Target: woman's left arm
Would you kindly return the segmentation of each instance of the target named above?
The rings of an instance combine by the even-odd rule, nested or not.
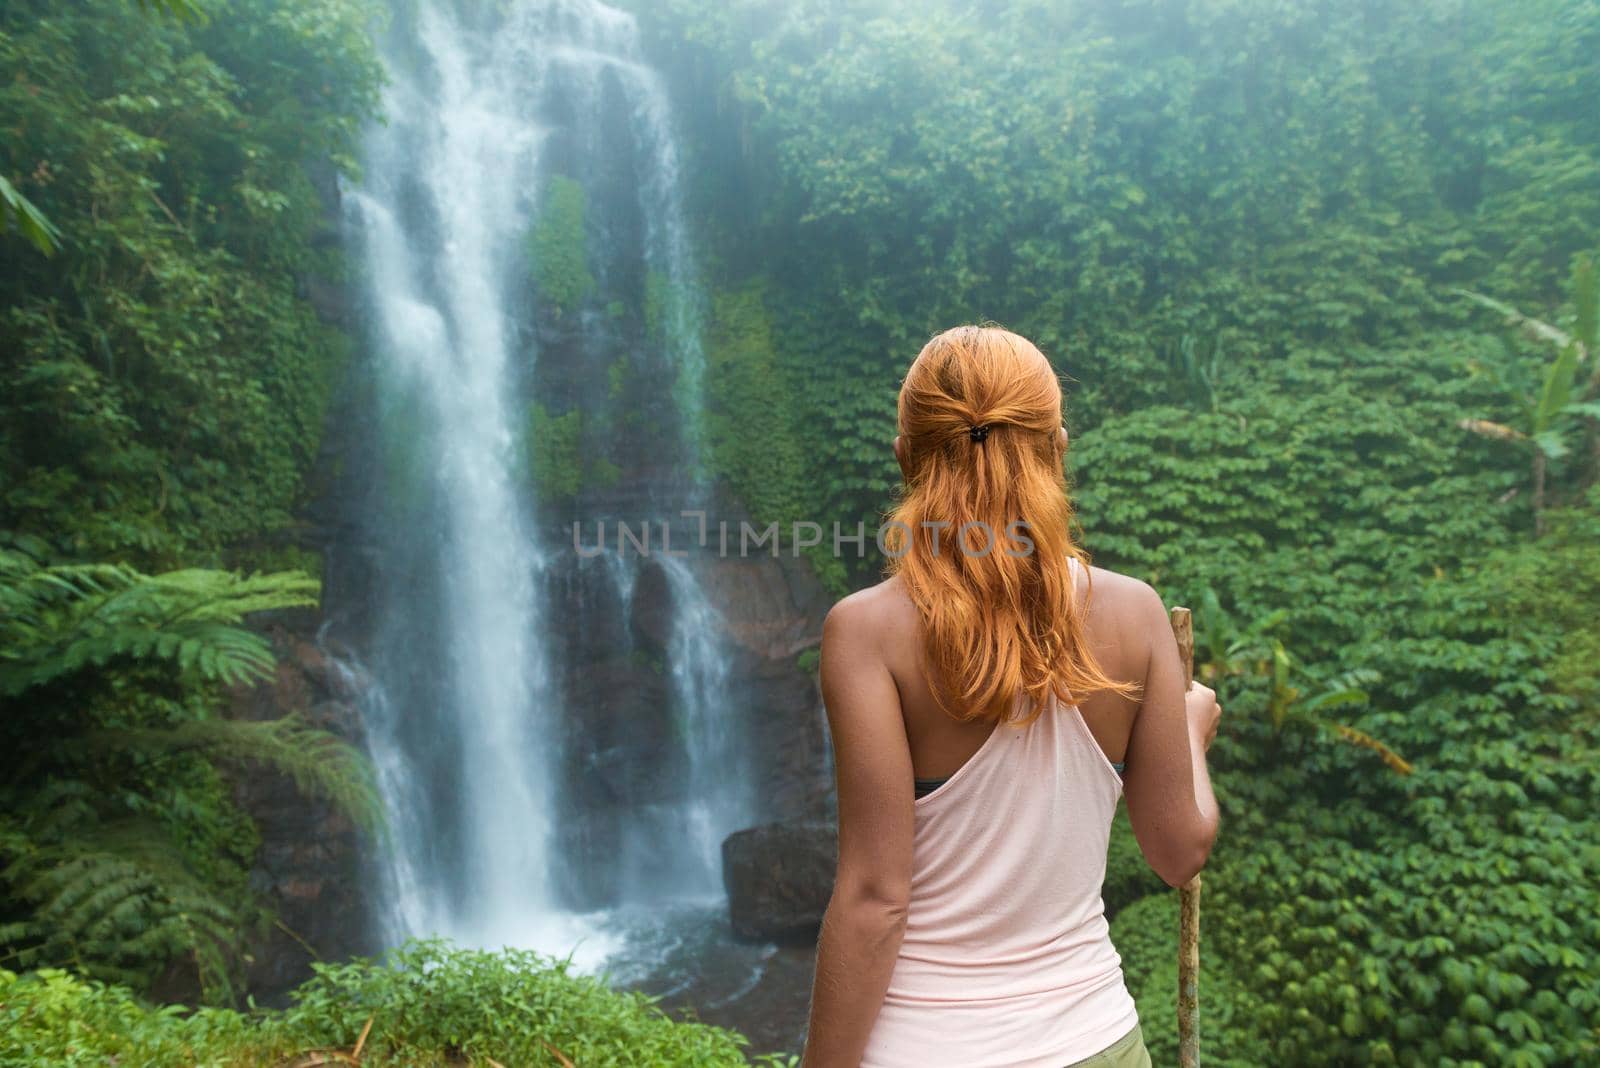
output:
[[[857,1068],[884,998],[904,934],[909,899],[914,825],[913,769],[896,685],[881,651],[879,638],[885,630],[870,601],[852,596],[835,605],[824,624],[820,668],[822,691],[833,743],[838,804],[839,859],[833,892],[822,924],[802,1068]]]

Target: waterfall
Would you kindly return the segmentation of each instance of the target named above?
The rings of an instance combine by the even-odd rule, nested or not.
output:
[[[474,945],[514,944],[565,953],[581,935],[605,943],[596,910],[720,897],[720,839],[746,821],[750,792],[740,773],[740,711],[727,705],[729,654],[721,621],[701,582],[701,558],[607,551],[583,560],[565,531],[577,520],[620,521],[630,510],[664,527],[709,500],[702,468],[703,311],[681,204],[680,166],[663,82],[642,58],[632,17],[593,0],[531,0],[495,6],[421,0],[385,33],[385,121],[368,131],[360,186],[346,190],[348,240],[362,269],[371,355],[371,477],[355,507],[373,546],[372,623],[362,641],[363,721],[390,827],[379,861],[385,938],[440,934]]]

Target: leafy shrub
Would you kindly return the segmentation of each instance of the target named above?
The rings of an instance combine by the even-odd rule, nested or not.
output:
[[[1113,920],[1111,937],[1122,959],[1125,980],[1137,1004],[1143,1036],[1155,1065],[1178,1064],[1178,1027],[1177,1023],[1179,891],[1165,887],[1138,900]],[[1222,957],[1214,940],[1208,940],[1208,926],[1214,921],[1219,908],[1202,889],[1200,1008],[1201,1047],[1205,1063],[1231,1068],[1257,1068],[1274,1062],[1249,1018],[1253,1004],[1247,991],[1241,990],[1231,981],[1236,965]]]
[[[259,1040],[249,1019],[229,1010],[203,1009],[190,1015],[181,1005],[153,1008],[139,1001],[128,988],[82,978],[55,968],[21,975],[0,969],[0,1064],[7,1068],[93,1068],[119,1064],[153,1068],[188,1066],[200,1068],[266,1063],[271,1044]]]
[[[174,960],[189,960],[208,996],[228,998],[246,933],[265,919],[245,882],[256,844],[253,828],[233,805],[221,767],[242,760],[260,760],[292,776],[304,792],[329,798],[372,825],[376,805],[364,761],[351,746],[292,717],[251,723],[221,719],[215,713],[222,685],[266,679],[275,664],[267,641],[240,625],[247,614],[314,603],[315,583],[299,573],[250,576],[194,569],[149,577],[123,565],[41,565],[27,553],[0,547],[0,826],[0,944],[7,960],[28,967],[70,964],[99,977],[144,986]]]
[[[441,941],[413,941],[393,951],[384,962],[361,959],[338,965],[316,964],[316,975],[293,993],[291,1007],[273,1012],[147,1007],[125,989],[50,969],[22,976],[0,970],[0,1066],[11,1068],[136,1064],[144,1068],[243,1068],[282,1061],[302,1051],[363,1049],[361,1063],[376,1066],[514,1065],[524,1068],[565,1064],[650,1068],[743,1068],[748,1040],[735,1032],[690,1020],[672,1020],[648,996],[611,990],[601,977],[573,973],[567,961],[515,949],[494,952],[454,948]],[[792,1064],[789,1058],[771,1055],[756,1058],[756,1064]]]
[[[714,474],[726,479],[755,521],[787,523],[808,517],[808,507],[813,503],[800,476],[805,467],[799,429],[793,425],[791,405],[787,402],[793,391],[777,365],[771,324],[761,289],[751,286],[714,296],[708,350],[709,363],[707,430]]]
[[[316,976],[294,993],[295,1005],[283,1014],[283,1028],[320,1044],[353,1046],[369,1016],[375,1018],[371,1048],[399,1063],[412,1063],[451,1049],[473,1058],[492,1057],[508,1065],[555,1065],[551,1046],[581,1065],[699,1066],[742,1065],[745,1040],[734,1032],[704,1024],[675,1022],[660,1011],[646,995],[610,990],[603,978],[574,973],[567,962],[532,952],[508,949],[495,952],[452,948],[440,941],[414,941],[396,950],[383,966],[362,959],[345,965],[318,965]]]
[[[1548,669],[1558,689],[1582,700],[1588,709],[1600,707],[1600,628],[1593,625],[1592,606],[1600,603],[1600,537],[1600,485],[1590,488],[1584,500],[1547,514],[1547,529],[1537,552],[1502,553],[1488,569],[1506,615],[1528,619],[1561,638]]]
[[[1202,1015],[1207,1056],[1243,1064],[1576,1064],[1594,1059],[1600,1026],[1600,922],[1585,901],[1600,878],[1600,769],[1595,709],[1578,703],[1594,671],[1561,655],[1581,638],[1593,596],[1592,553],[1577,549],[1600,522],[1593,500],[1550,514],[1550,533],[1534,539],[1531,515],[1505,498],[1520,480],[1516,457],[1495,457],[1453,426],[1464,406],[1493,402],[1469,366],[1488,351],[1463,337],[1415,354],[1405,367],[1357,350],[1336,361],[1298,353],[1220,401],[1216,415],[1156,407],[1106,421],[1080,440],[1076,468],[1087,538],[1103,564],[1155,578],[1169,598],[1229,617],[1218,630],[1250,635],[1250,620],[1273,619],[1264,633],[1293,648],[1306,693],[1359,673],[1368,700],[1340,715],[1405,755],[1413,772],[1397,775],[1371,750],[1333,743],[1336,733],[1284,729],[1267,714],[1274,698],[1271,672],[1245,669],[1215,680],[1228,713],[1212,761],[1224,823],[1204,884]],[[1114,932],[1142,1007],[1171,1019],[1176,924],[1156,895],[1117,915]],[[1154,1050],[1169,1041],[1164,1023],[1146,1029]]]

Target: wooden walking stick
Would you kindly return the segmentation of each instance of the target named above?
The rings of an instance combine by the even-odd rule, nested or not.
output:
[[[1199,929],[1201,877],[1198,873],[1180,889],[1179,989],[1178,994],[1179,1068],[1199,1068],[1198,1007],[1199,951]],[[1185,692],[1193,681],[1193,629],[1190,609],[1183,607],[1173,607],[1169,615],[1185,671]]]

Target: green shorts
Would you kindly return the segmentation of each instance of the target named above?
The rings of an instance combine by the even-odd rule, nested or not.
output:
[[[1105,1050],[1067,1066],[1064,1068],[1151,1068],[1152,1063],[1143,1039],[1141,1027],[1137,1023],[1131,1031]]]

